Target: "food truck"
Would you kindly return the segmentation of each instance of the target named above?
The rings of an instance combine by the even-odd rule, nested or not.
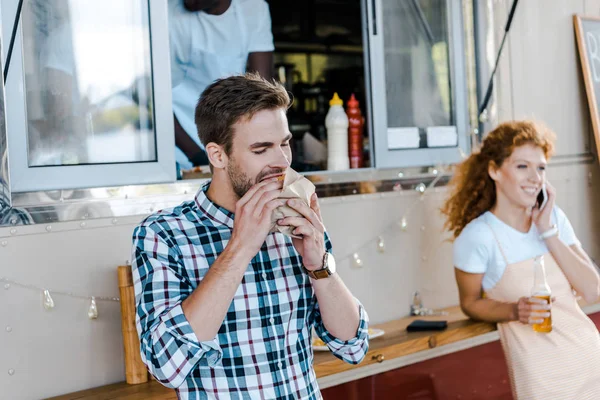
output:
[[[512,398],[508,374],[495,324],[473,321],[461,312],[452,259],[452,245],[440,211],[456,166],[478,148],[488,132],[503,121],[529,119],[543,122],[557,134],[556,154],[548,164],[548,177],[556,189],[557,202],[567,214],[585,251],[594,259],[600,256],[600,175],[598,157],[600,126],[596,95],[598,60],[593,45],[600,36],[600,1],[468,0],[314,0],[299,2],[267,0],[271,23],[273,75],[295,98],[287,114],[292,140],[292,167],[315,184],[325,225],[333,244],[340,276],[370,314],[370,350],[360,365],[346,365],[314,342],[314,367],[324,399],[400,399],[421,393],[424,399]],[[176,398],[172,389],[164,388],[136,366],[127,345],[126,288],[119,281],[118,268],[131,265],[132,230],[149,214],[190,200],[211,175],[207,165],[182,166],[177,162],[173,112],[173,68],[170,8],[173,0],[0,0],[0,61],[2,74],[0,97],[0,399],[81,398]],[[336,92],[345,108],[353,97],[363,118],[353,149],[360,161],[341,170],[326,163],[335,142],[325,123],[331,100]],[[406,327],[416,318],[447,322],[441,331],[407,332]],[[600,325],[600,303],[581,306]]]

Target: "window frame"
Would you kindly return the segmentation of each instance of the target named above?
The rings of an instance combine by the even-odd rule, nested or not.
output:
[[[450,81],[453,118],[458,137],[458,147],[439,147],[407,149],[388,149],[388,128],[384,40],[383,29],[383,0],[363,0],[366,18],[364,29],[368,51],[365,55],[366,59],[365,64],[369,66],[368,76],[370,99],[369,107],[371,116],[370,121],[372,136],[372,149],[375,168],[386,168],[427,166],[458,163],[461,159],[461,149],[464,154],[470,153],[469,129],[469,115],[467,99],[467,88],[466,65],[464,57],[465,51],[462,8],[461,0],[446,0],[448,23]]]
[[[169,53],[167,9],[167,2],[160,0],[147,0],[149,17],[151,67],[155,141],[156,142],[157,161],[103,164],[29,167],[27,139],[28,128],[25,78],[23,56],[23,28],[20,20],[15,41],[10,68],[5,88],[6,126],[9,153],[8,168],[8,176],[5,180],[10,182],[10,190],[15,193],[47,190],[70,189],[170,182],[176,181],[176,170],[174,152],[174,134],[173,117],[171,111],[171,94],[170,61],[168,57],[160,56]],[[2,16],[2,37],[10,41],[18,0],[1,0]],[[2,63],[4,66],[8,44],[2,48]]]

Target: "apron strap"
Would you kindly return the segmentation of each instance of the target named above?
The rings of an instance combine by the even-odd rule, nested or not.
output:
[[[484,222],[487,224],[491,231],[493,235],[498,246],[502,256],[506,264],[507,267],[509,264],[508,260],[504,251],[493,228],[491,226],[488,221],[484,218]]]

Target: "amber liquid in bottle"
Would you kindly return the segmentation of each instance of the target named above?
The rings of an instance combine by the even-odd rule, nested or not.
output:
[[[532,290],[532,297],[545,300],[548,305],[551,301],[551,291],[546,279],[546,275],[543,256],[539,256],[534,259],[534,284]],[[537,332],[548,333],[552,331],[552,317],[551,316],[544,318],[542,323],[537,324],[533,324],[533,330]],[[535,318],[535,313],[534,311],[530,317]],[[542,313],[551,312],[545,310]]]
[[[552,319],[551,315],[548,317],[544,318],[543,322],[539,324],[533,324],[533,329],[537,332],[548,333],[552,331]],[[539,294],[540,295],[535,295],[532,297],[538,298],[544,300],[548,303],[550,302],[551,295],[547,295]]]

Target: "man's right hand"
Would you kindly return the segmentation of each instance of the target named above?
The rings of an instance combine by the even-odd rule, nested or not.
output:
[[[234,226],[230,243],[236,243],[253,257],[260,249],[273,225],[272,220],[272,213],[276,208],[285,204],[286,200],[277,198],[281,193],[283,182],[275,178],[271,178],[254,185],[236,204]]]

